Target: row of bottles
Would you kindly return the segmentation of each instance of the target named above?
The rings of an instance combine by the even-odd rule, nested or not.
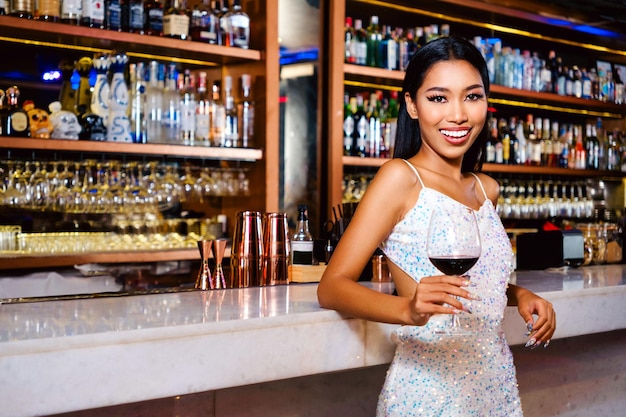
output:
[[[352,156],[382,158],[392,157],[396,132],[398,109],[398,91],[391,91],[388,97],[383,97],[383,92],[379,90],[369,94],[366,100],[364,94],[359,93],[351,97],[349,93],[344,93],[344,156]]]
[[[566,65],[555,50],[550,50],[547,57],[542,59],[540,53],[511,46],[504,46],[499,38],[483,38],[477,35],[474,39],[474,44],[482,53],[488,65],[491,83],[512,88],[551,93],[624,105],[626,93],[623,79],[620,71],[623,67],[605,62],[597,62],[597,68],[586,68],[578,64]],[[388,25],[380,26],[378,15],[370,16],[369,26],[363,27],[362,19],[345,18],[345,62],[348,63],[404,71],[412,55],[425,44],[436,38],[450,35],[450,25],[446,24],[412,28],[392,27]]]
[[[22,18],[92,27],[117,31],[168,37],[247,49],[249,45],[250,31],[250,18],[242,9],[240,0],[226,0],[203,0],[191,10],[186,0],[105,0],[1,0],[0,5],[0,13]]]
[[[543,166],[579,169],[626,171],[626,145],[623,132],[604,130],[600,119],[594,124],[589,122],[584,126],[579,124],[565,123],[545,118],[535,117],[531,114],[527,115],[525,120],[515,116],[508,119],[495,117],[491,112],[488,120],[489,134],[485,149],[485,162],[500,164]]]
[[[50,105],[50,109],[55,108],[62,112],[63,129],[52,129],[56,125],[49,120],[55,113],[48,114],[44,109],[35,108],[31,100],[25,101],[23,107],[18,104],[19,91],[15,88],[7,89],[7,106],[3,106],[2,94],[0,96],[0,111],[2,123],[1,134],[6,136],[71,139],[141,143],[162,143],[227,147],[252,147],[254,143],[254,102],[252,98],[252,77],[248,74],[243,74],[240,79],[240,94],[236,100],[232,76],[225,76],[223,80],[208,81],[206,72],[193,73],[188,69],[180,72],[174,62],[167,65],[156,61],[129,63],[126,54],[113,52],[109,54],[98,53],[92,58],[84,57],[72,64],[66,63],[61,64],[64,79],[58,101]],[[17,124],[15,113],[22,115]],[[92,83],[92,70],[97,75]],[[49,126],[44,129],[44,122]]]

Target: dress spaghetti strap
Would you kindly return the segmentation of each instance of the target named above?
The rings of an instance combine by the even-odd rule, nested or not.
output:
[[[474,173],[469,173],[475,177],[481,189],[484,196],[485,200],[488,200],[489,199],[484,188],[482,183],[479,177]]]
[[[402,159],[413,171],[417,177],[423,189],[424,188],[425,188],[421,178],[416,168],[408,161],[404,159]]]

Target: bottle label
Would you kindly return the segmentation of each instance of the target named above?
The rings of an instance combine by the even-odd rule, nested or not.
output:
[[[314,241],[295,241],[291,240],[291,246],[293,257],[292,263],[302,265],[313,265],[313,251]]]
[[[156,32],[162,32],[163,28],[163,10],[158,8],[154,8],[149,11],[148,15],[149,29],[150,29]]]
[[[11,119],[11,127],[14,132],[23,132],[27,130],[28,124],[28,119],[27,114],[19,111],[10,115]]]
[[[189,24],[190,20],[188,16],[184,15],[172,14],[163,16],[163,29],[164,35],[171,36],[187,37],[189,34]]]
[[[130,9],[130,13],[129,24],[130,29],[139,31],[143,30],[144,24],[144,10],[143,3],[131,3]]]
[[[83,0],[83,16],[89,19],[94,22],[103,22],[105,17],[105,8],[103,2],[100,0]]]
[[[59,17],[60,5],[59,0],[40,0],[38,4],[38,12],[39,16],[48,17]],[[1,8],[5,5],[0,5]]]

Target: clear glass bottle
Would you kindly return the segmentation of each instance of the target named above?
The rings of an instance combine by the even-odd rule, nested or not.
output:
[[[184,0],[170,0],[167,7],[164,12],[163,17],[163,36],[184,40],[189,40],[190,17]]]
[[[163,127],[163,138],[166,143],[176,143],[179,137],[181,117],[180,119],[180,101],[179,94],[177,90],[177,72],[175,63],[170,63],[168,67],[167,75],[163,97],[162,125]]]
[[[149,72],[148,85],[146,89],[145,117],[146,123],[147,143],[157,143],[162,141],[163,134],[162,131],[162,120],[164,88],[164,64],[161,64],[157,61],[150,61]]]
[[[251,91],[251,74],[244,74],[241,76],[242,98],[238,106],[239,134],[241,138],[240,142],[240,146],[247,148],[254,146],[254,123],[255,107]]]
[[[298,206],[298,217],[295,232],[292,237],[291,242],[292,264],[295,265],[312,265],[314,262],[314,240],[309,228],[308,209],[306,205],[302,204]]]
[[[131,110],[130,114],[131,132],[132,143],[147,143],[147,130],[145,118],[146,89],[145,82],[145,65],[142,61],[135,64],[130,64],[129,76],[130,76],[130,103]]]
[[[106,27],[105,16],[105,4],[104,0],[82,0],[82,13],[80,21],[81,26],[104,29]]]
[[[27,112],[19,106],[19,100],[20,92],[18,86],[12,86],[6,89],[7,106],[5,123],[2,128],[3,136],[24,137],[30,137],[29,122]]]
[[[195,144],[210,146],[210,100],[207,88],[207,73],[203,71],[198,74],[198,80],[196,92],[195,132],[194,136],[195,138]]]
[[[232,10],[228,15],[228,23],[227,32],[228,38],[227,45],[244,49],[249,49],[250,33],[250,17],[241,9],[241,0],[233,0]]]
[[[221,146],[228,147],[240,147],[240,139],[238,127],[239,127],[237,110],[235,106],[234,99],[232,92],[232,76],[224,76],[224,109],[225,113],[224,134],[224,141]]]
[[[221,81],[217,80],[213,82],[211,93],[212,97],[210,105],[210,140],[214,146],[223,146],[225,129],[224,130],[225,122],[225,109],[221,95]]]
[[[180,137],[180,142],[186,145],[192,145],[195,139],[195,131],[196,109],[197,103],[195,93],[194,80],[190,70],[186,69],[184,72],[182,79],[182,84],[179,89],[180,99],[181,124]]]

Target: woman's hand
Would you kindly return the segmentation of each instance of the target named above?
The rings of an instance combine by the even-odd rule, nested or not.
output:
[[[478,298],[464,288],[469,285],[470,281],[464,277],[443,275],[439,276],[424,277],[416,284],[415,289],[411,303],[411,321],[416,325],[421,326],[425,325],[433,314],[455,314],[461,311],[469,311],[457,297],[473,300]]]
[[[530,338],[524,346],[534,348],[542,345],[547,348],[556,329],[556,314],[551,303],[528,290],[517,287],[516,295],[518,310],[527,326],[528,333],[527,334]]]

